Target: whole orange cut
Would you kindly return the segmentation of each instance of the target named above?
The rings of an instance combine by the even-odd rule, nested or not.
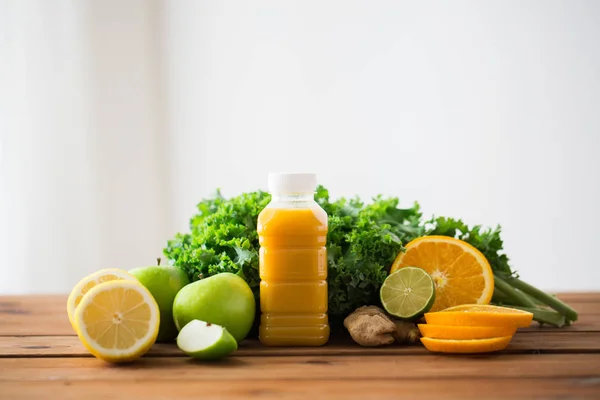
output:
[[[473,246],[462,240],[444,236],[425,236],[409,242],[405,247],[405,251],[399,254],[393,264],[390,273],[402,268],[410,266],[421,268],[430,274],[434,281],[436,292],[436,299],[430,311],[433,312],[443,310],[449,307],[465,304],[489,304],[494,290],[494,280],[492,271],[488,261],[482,253]]]

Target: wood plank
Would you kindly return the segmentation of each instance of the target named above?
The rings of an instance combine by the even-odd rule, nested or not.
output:
[[[17,400],[22,399],[47,399],[49,393],[60,393],[60,399],[67,400],[125,399],[140,398],[147,400],[161,400],[175,398],[183,400],[212,399],[244,399],[259,398],[288,399],[325,398],[333,400],[372,399],[418,399],[422,400],[437,399],[528,399],[600,399],[600,378],[582,378],[536,379],[438,379],[431,381],[422,379],[400,380],[359,379],[355,380],[282,380],[232,381],[228,380],[198,381],[191,379],[174,383],[170,381],[153,381],[137,382],[115,381],[67,381],[9,382],[3,382],[0,389],[5,399]]]
[[[27,296],[0,296],[0,336],[26,335],[31,336],[54,335],[74,335],[66,313],[66,295],[29,295]],[[600,293],[566,293],[558,296],[568,302],[580,313],[580,318],[572,327],[560,328],[575,331],[600,331]],[[538,329],[538,323],[533,323],[531,329]],[[543,329],[552,329],[550,326]]]
[[[532,352],[543,353],[600,353],[600,332],[591,332],[563,331],[555,330],[557,331],[537,332],[520,332],[515,335],[505,352],[516,353],[528,353]]]
[[[573,303],[569,303],[577,312],[580,315],[584,315],[593,314],[595,315],[600,314],[600,302],[571,302]]]
[[[32,295],[30,296],[0,296],[0,335],[70,335],[74,334],[66,312],[66,302],[67,296],[63,295]]]
[[[519,331],[553,331],[576,332],[600,332],[600,314],[581,314],[580,312],[578,320],[570,326],[566,326],[559,328],[547,325],[541,326],[536,322],[533,322],[529,328],[523,329]]]
[[[600,332],[541,331],[532,333],[517,333],[505,353],[600,353]],[[381,354],[416,355],[429,353],[425,348],[418,344],[409,346],[396,345],[376,348],[367,348],[359,346],[349,339],[334,341],[327,346],[312,348],[276,348],[264,347],[256,340],[245,340],[238,351],[238,356],[287,355],[374,355]],[[0,357],[92,357],[89,353],[75,336],[31,336],[25,337],[5,336],[0,338]],[[148,357],[185,356],[174,344],[155,344],[147,355]]]
[[[600,292],[571,292],[569,293],[558,293],[557,296],[560,299],[568,303],[580,303],[585,302],[600,303]]]
[[[212,363],[203,363],[191,359],[170,357],[156,358],[143,358],[129,365],[113,365],[94,358],[0,358],[0,386],[3,382],[26,381],[144,381],[184,381],[192,379],[199,381],[224,380],[243,380],[247,381],[266,380],[327,379],[331,380],[380,379],[406,380],[428,378],[478,379],[491,377],[495,379],[506,378],[559,378],[592,377],[600,379],[600,354],[569,354],[535,355],[488,354],[484,355],[454,356],[429,355],[425,356],[399,355],[355,356],[309,356],[231,357]]]

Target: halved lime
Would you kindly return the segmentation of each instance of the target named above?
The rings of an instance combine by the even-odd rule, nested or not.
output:
[[[434,281],[427,272],[422,269],[414,267],[404,267],[389,275],[385,280],[380,290],[380,298],[383,306],[388,313],[401,319],[410,321],[415,320],[421,317],[430,310],[435,300],[435,288]]]
[[[192,320],[181,329],[177,338],[177,346],[188,355],[195,358],[203,360],[214,360],[224,357],[238,349],[237,342],[233,336],[224,327],[198,320]]]

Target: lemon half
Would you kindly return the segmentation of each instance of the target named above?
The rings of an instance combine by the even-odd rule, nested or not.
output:
[[[126,280],[137,281],[137,278],[123,270],[115,268],[110,268],[106,269],[102,269],[83,278],[75,285],[70,294],[67,301],[67,313],[72,326],[76,331],[77,329],[74,323],[74,314],[77,307],[86,293],[95,286],[103,282],[122,279]]]
[[[124,280],[114,280],[99,284],[88,291],[83,297],[74,313],[74,321],[79,338],[84,345],[92,354],[101,359],[110,362],[126,362],[135,360],[147,352],[155,341],[159,330],[160,315],[158,306],[152,295],[144,286],[137,282]]]

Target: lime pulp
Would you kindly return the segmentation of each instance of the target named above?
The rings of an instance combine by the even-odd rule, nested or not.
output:
[[[422,269],[414,267],[404,267],[389,275],[385,280],[380,290],[380,298],[383,306],[388,313],[401,319],[406,320],[415,320],[421,317],[430,310],[435,300],[435,285],[430,275]]]

